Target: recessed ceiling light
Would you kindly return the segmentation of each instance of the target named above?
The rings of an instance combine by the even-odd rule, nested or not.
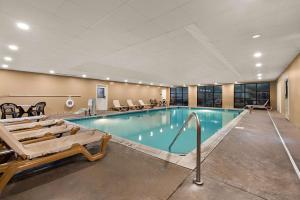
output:
[[[150,85],[153,85],[153,83],[150,83]]]
[[[6,55],[3,59],[6,61],[10,62],[11,60],[12,62],[12,58],[7,56]]]
[[[263,77],[258,77],[258,80],[261,80],[262,78]]]
[[[261,77],[263,75],[260,73],[256,75],[259,77]]]
[[[23,22],[17,22],[16,24],[19,29],[24,30],[29,30],[30,28],[31,27],[27,24]]]
[[[55,71],[54,70],[50,70],[49,73],[51,74],[55,74]]]
[[[260,52],[256,52],[252,55],[256,58],[258,58],[262,56],[262,53]]]
[[[140,84],[142,84],[142,81],[137,82]]]
[[[262,65],[262,63],[256,63],[255,66],[257,67],[261,67]]]
[[[82,77],[85,78],[88,76],[85,74],[83,74]]]
[[[2,64],[2,68],[8,68],[8,65],[6,64]]]
[[[129,82],[127,81],[129,80],[124,80],[125,83]]]
[[[106,77],[106,80],[110,80],[110,77]],[[126,82],[126,81],[125,80],[125,82]]]
[[[16,51],[20,48],[16,45],[10,44],[12,45],[8,45],[8,48],[11,50]]]
[[[254,35],[252,37],[253,39],[260,38],[262,36],[259,34]]]

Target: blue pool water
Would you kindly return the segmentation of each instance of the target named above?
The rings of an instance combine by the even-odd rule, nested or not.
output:
[[[167,151],[170,144],[177,133],[191,112],[195,112],[198,116],[201,122],[202,132],[202,143],[206,140],[229,122],[240,114],[241,110],[208,109],[200,108],[168,108],[170,109],[155,110],[140,112],[113,115],[100,118],[95,118],[73,119],[68,121],[90,128],[97,129],[101,131],[145,145],[162,150]],[[188,153],[196,147],[196,131],[195,123],[190,123],[183,133],[178,139],[172,148],[172,153],[184,154]]]

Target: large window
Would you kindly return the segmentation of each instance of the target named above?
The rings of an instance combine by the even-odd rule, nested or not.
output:
[[[170,91],[170,105],[187,106],[188,106],[188,87],[177,87],[175,88],[171,88]]]
[[[218,85],[214,86],[198,86],[197,89],[197,105],[203,107],[222,107],[222,87],[221,85]]]
[[[251,83],[247,84],[235,84],[234,89],[234,106],[237,108],[242,108],[246,105],[263,105],[267,101],[270,99],[270,84],[268,83]]]

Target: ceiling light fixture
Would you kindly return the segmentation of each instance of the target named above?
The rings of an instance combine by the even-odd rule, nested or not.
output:
[[[256,63],[255,66],[257,67],[261,67],[262,65],[262,63]]]
[[[110,77],[106,77],[106,80],[110,80]]]
[[[253,39],[260,38],[262,36],[259,34],[254,35],[252,37]]]
[[[20,48],[16,45],[10,44],[12,45],[8,45],[8,48],[13,51],[16,51]]]
[[[213,84],[218,85],[218,83],[216,82]]]
[[[236,82],[235,80],[235,84],[238,84],[237,80]]]
[[[150,83],[150,85],[153,85],[153,83]]]
[[[2,64],[2,68],[8,68],[8,65],[6,64]]]
[[[85,78],[88,76],[85,74],[83,74],[82,77]]]
[[[54,70],[50,70],[49,73],[51,74],[55,74],[55,71]]]
[[[258,80],[261,80],[262,78],[263,77],[258,77]]]
[[[263,75],[260,73],[256,75],[259,77],[261,77]]]
[[[258,58],[262,56],[262,53],[260,52],[256,52],[252,55],[256,58]]]
[[[142,81],[137,82],[140,84],[142,84]]]
[[[7,56],[6,55],[3,59],[6,61],[11,62],[12,60],[12,58]]]
[[[126,83],[129,81],[127,79],[123,81]]]
[[[17,22],[16,25],[19,29],[23,30],[27,30],[26,31],[30,29],[30,26],[27,24],[23,22]]]

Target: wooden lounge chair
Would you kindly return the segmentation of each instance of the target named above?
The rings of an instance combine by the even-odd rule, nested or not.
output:
[[[129,109],[128,106],[122,106],[119,101],[120,100],[113,100],[113,106],[115,106],[111,109],[118,111],[127,111]]]
[[[55,125],[60,125],[64,123],[64,121],[60,119],[58,120],[48,120],[37,122],[28,123],[20,124],[10,125],[6,126],[7,130],[11,131],[17,131],[30,130],[39,129],[45,127],[49,127]]]
[[[142,101],[144,100],[138,100],[138,101],[141,107],[142,106],[144,108],[153,108],[153,105],[151,104],[146,104]]]
[[[266,109],[267,111],[268,107],[269,100],[268,100],[264,103],[266,104],[260,105],[246,105],[245,108],[252,109]]]
[[[106,152],[106,148],[108,143],[112,136],[108,134],[102,134],[98,132],[91,131],[82,133],[44,141],[35,143],[27,144],[23,144],[16,139],[13,134],[11,134],[5,129],[3,125],[0,125],[0,137],[5,143],[7,147],[12,149],[17,155],[17,159],[0,165],[0,171],[1,175],[0,180],[0,192],[2,192],[4,188],[12,177],[16,174],[26,170],[34,168],[43,165],[72,156],[78,154],[82,154],[87,160],[91,161],[95,161],[100,159],[104,157]],[[99,152],[93,155],[83,146],[94,142],[100,142],[100,147]]]
[[[28,123],[36,121],[42,121],[47,119],[48,117],[45,115],[41,115],[39,116],[26,117],[18,118],[14,118],[4,119],[0,120],[0,124],[1,123],[5,125],[10,125],[17,124]]]
[[[133,103],[131,99],[127,99],[127,102],[129,109],[133,109],[134,110],[138,109],[142,109],[143,107],[133,104]]]
[[[20,141],[25,141],[22,143],[29,143],[50,139],[56,138],[56,136],[60,136],[65,133],[70,133],[70,135],[73,135],[77,133],[80,129],[80,127],[74,125],[66,124],[62,124],[64,125],[49,127],[51,128],[45,128],[34,130],[25,131],[19,132],[12,132],[9,134],[13,134],[16,139]]]

